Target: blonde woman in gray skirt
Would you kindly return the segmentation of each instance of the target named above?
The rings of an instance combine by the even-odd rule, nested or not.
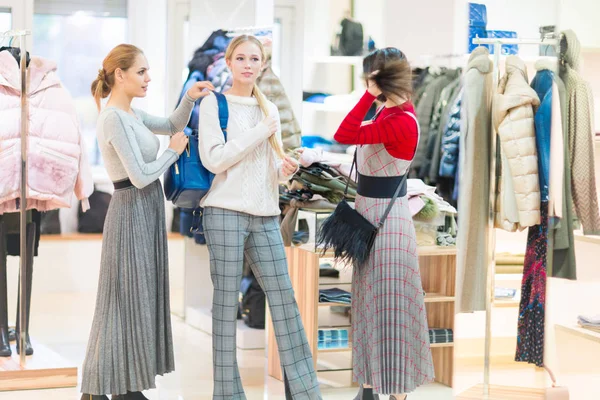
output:
[[[82,400],[108,399],[107,394],[112,394],[112,399],[147,399],[140,391],[155,388],[155,377],[175,370],[170,317],[167,238],[163,189],[158,179],[178,158],[187,146],[187,137],[181,132],[188,122],[195,100],[207,94],[203,89],[214,89],[209,82],[199,82],[189,90],[178,107],[169,118],[155,117],[131,107],[132,98],[145,97],[150,80],[148,63],[142,51],[135,46],[123,44],[113,49],[104,60],[97,78],[92,85],[92,92],[100,112],[102,98],[110,97],[106,106],[100,113],[97,125],[98,141],[108,174],[114,183],[115,189],[106,218],[104,227],[100,274],[95,313],[83,368]],[[170,147],[157,159],[160,143],[155,134],[171,135]]]

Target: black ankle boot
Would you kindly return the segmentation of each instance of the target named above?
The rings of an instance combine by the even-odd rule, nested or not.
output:
[[[82,394],[81,400],[109,400],[107,396],[105,395],[98,395]]]
[[[374,393],[372,388],[364,388],[361,384],[358,395],[356,396],[354,400],[379,400],[379,398],[378,394]]]
[[[12,353],[10,346],[9,329],[8,325],[7,294],[7,260],[6,241],[7,239],[4,222],[0,221],[0,357],[10,357]]]
[[[144,396],[142,392],[132,392],[128,391],[127,394],[123,395],[122,399],[125,400],[150,400],[148,398]]]

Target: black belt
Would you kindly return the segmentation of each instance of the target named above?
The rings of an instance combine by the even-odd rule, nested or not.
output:
[[[124,180],[116,182],[113,182],[114,188],[116,190],[123,189],[131,187],[135,187],[134,186],[130,180],[131,179],[126,179]]]
[[[406,175],[390,177],[380,177],[366,176],[359,173],[358,182],[357,193],[363,197],[387,199],[392,199],[399,185],[402,185],[400,192],[398,197],[404,197],[407,193],[407,184]]]

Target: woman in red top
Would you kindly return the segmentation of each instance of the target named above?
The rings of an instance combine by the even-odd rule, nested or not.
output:
[[[353,376],[362,386],[357,399],[377,399],[377,393],[391,395],[391,400],[404,400],[409,392],[433,380],[434,375],[423,292],[418,261],[416,235],[406,195],[398,198],[377,237],[368,261],[363,266],[354,268],[352,291]],[[412,71],[403,53],[395,47],[375,50],[364,59],[363,66],[368,89],[355,107],[345,118],[334,137],[340,143],[358,145],[357,158],[359,188],[355,206],[357,211],[375,225],[383,215],[403,175],[407,174],[418,144],[419,128],[410,99],[412,88]],[[362,122],[376,98],[384,103],[372,121]]]

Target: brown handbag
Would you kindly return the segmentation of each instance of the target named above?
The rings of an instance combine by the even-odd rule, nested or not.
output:
[[[548,373],[552,381],[552,386],[547,388],[545,392],[545,400],[569,400],[569,392],[567,387],[562,386],[558,386],[556,381],[555,376],[551,370],[544,364],[544,368]]]

